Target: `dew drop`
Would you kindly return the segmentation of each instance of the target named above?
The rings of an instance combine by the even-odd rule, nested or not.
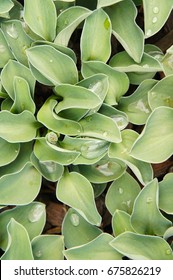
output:
[[[153,8],[153,13],[158,14],[159,12],[159,8],[157,6]]]
[[[64,25],[68,25],[69,21],[68,23],[68,20],[65,20],[64,23]]]
[[[147,29],[146,35],[149,36],[152,34],[152,30],[150,28],[148,31]]]
[[[153,200],[152,197],[148,197],[146,201],[148,205],[149,204],[152,203]]]
[[[166,255],[171,255],[172,253],[173,252],[169,249],[166,250]]]
[[[145,68],[149,68],[149,65],[147,64],[145,64],[141,67]]]
[[[109,134],[106,132],[107,131],[103,132],[103,136],[105,137]]]
[[[42,204],[37,204],[33,206],[30,211],[28,215],[28,220],[33,223],[39,221],[45,210],[45,206]]]
[[[52,59],[49,60],[51,64],[53,61]]]
[[[70,220],[73,226],[77,227],[79,225],[80,221],[79,220],[79,216],[77,214],[73,213],[72,215],[71,213]]]
[[[155,17],[152,19],[152,23],[156,23],[158,19],[159,18]]]
[[[11,24],[8,26],[7,27],[6,31],[9,36],[14,39],[17,39],[19,35],[18,34],[17,30],[14,23],[12,24]]]
[[[34,255],[38,258],[39,258],[43,255],[42,254],[41,250],[37,250],[39,251],[34,252]]]
[[[6,49],[7,48],[3,45],[0,45],[0,53],[4,53]]]
[[[118,187],[118,190],[119,194],[123,194],[124,190],[120,187],[119,189]]]
[[[114,173],[110,168],[110,164],[108,161],[108,163],[101,165],[96,166],[96,169],[105,176],[110,176],[114,175]]]

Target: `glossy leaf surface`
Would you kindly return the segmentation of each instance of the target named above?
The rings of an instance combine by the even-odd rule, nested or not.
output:
[[[19,143],[10,143],[5,140],[1,138],[0,139],[0,149],[1,153],[0,162],[0,166],[2,166],[6,165],[15,160],[16,156],[17,157],[20,150],[20,146]]]
[[[85,177],[80,174],[76,172],[73,172],[69,173],[64,173],[63,177],[58,181],[56,193],[58,199],[63,202],[70,206],[76,210],[90,223],[96,225],[100,225],[101,219],[101,217],[98,212],[95,205],[93,189],[90,183]],[[73,193],[73,195],[70,194]]]
[[[112,227],[114,235],[115,236],[117,236],[127,231],[134,232],[134,230],[131,224],[130,217],[130,216],[127,212],[120,210],[116,210],[113,216],[112,221]]]
[[[161,182],[159,182],[159,208],[165,212],[169,214],[172,214],[173,212],[173,206],[172,202],[173,190],[172,186],[173,174],[171,173],[167,173],[169,174],[166,174]]]

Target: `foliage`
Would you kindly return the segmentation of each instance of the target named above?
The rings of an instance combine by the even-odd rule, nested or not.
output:
[[[5,0],[0,2],[0,66],[1,70],[0,89],[1,110],[0,115],[0,147],[1,151],[0,164],[0,245],[3,251],[2,259],[31,259],[122,259],[126,257],[133,259],[173,259],[172,244],[169,238],[173,236],[173,203],[172,174],[168,174],[161,180],[154,178],[152,164],[166,161],[173,153],[172,137],[173,133],[173,99],[172,95],[173,77],[173,56],[172,47],[164,54],[157,46],[146,43],[146,39],[152,36],[162,28],[168,18],[173,6],[173,0],[162,1],[102,0],[94,1],[24,0],[24,7],[17,0]],[[37,200],[43,181],[55,183],[57,199],[69,207],[63,222],[61,235],[52,235],[42,234],[46,219],[45,205]],[[112,232],[106,233],[102,227],[102,217],[98,210],[96,202],[98,197],[105,193],[105,204],[112,217]],[[136,19],[143,6],[144,30],[138,25]],[[163,72],[164,78],[158,79],[157,72]],[[122,47],[120,51],[115,50],[115,43]],[[133,125],[139,128],[140,134],[133,129]]]

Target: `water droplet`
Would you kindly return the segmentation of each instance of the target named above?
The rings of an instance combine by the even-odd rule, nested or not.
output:
[[[17,39],[19,35],[18,34],[17,30],[14,23],[13,24],[9,24],[7,27],[6,31],[9,36],[14,39]]]
[[[58,136],[55,132],[51,131],[53,132],[49,132],[46,136],[46,139],[50,144],[54,144],[54,146],[57,142],[58,140]]]
[[[50,172],[48,173],[52,173],[56,172],[57,168],[57,166],[55,162],[51,161],[44,161],[46,162],[40,161],[40,163],[42,166],[42,168],[46,169],[46,171]]]
[[[24,17],[24,10],[20,10],[20,19],[23,19]]]
[[[128,111],[134,113],[139,113],[139,111],[143,112],[147,114],[151,113],[150,112],[149,108],[142,99],[140,100],[139,100],[136,102],[134,102],[128,105]]]
[[[3,45],[0,45],[0,53],[4,53],[6,49],[7,48]]]
[[[30,211],[28,215],[28,219],[29,221],[34,223],[35,222],[39,221],[42,216],[43,215],[45,210],[45,206],[42,204],[37,204],[33,206]]]
[[[149,204],[153,202],[153,201],[152,197],[148,197],[146,201],[148,205]]]
[[[151,36],[152,32],[152,30],[150,29],[146,31],[146,34],[148,37]]]
[[[68,25],[69,21],[67,20],[65,20],[64,23],[64,25]]]
[[[123,188],[119,187],[121,188],[118,188],[118,190],[119,194],[123,194],[124,191]]]
[[[130,208],[131,202],[131,200],[128,200],[126,203],[127,207]]]
[[[103,86],[101,82],[100,81],[96,81],[98,82],[91,83],[88,88],[90,90],[93,92],[101,92],[103,90]]]
[[[110,116],[113,120],[118,126],[120,130],[122,130],[127,126],[128,122],[126,118],[127,117],[125,117],[121,115],[114,115]]]
[[[147,64],[145,64],[141,67],[145,68],[149,68],[149,65]]]
[[[158,19],[159,18],[155,17],[152,19],[152,23],[156,23]]]
[[[171,255],[172,253],[171,249],[167,249],[166,251],[166,255]]]
[[[42,254],[41,250],[37,250],[39,251],[34,252],[34,255],[38,258],[39,258],[43,255]]]
[[[108,134],[109,133],[105,131],[104,133],[103,131],[103,135],[105,138]]]
[[[108,163],[101,165],[96,166],[96,169],[105,176],[110,176],[114,175],[114,173],[110,168],[110,164],[108,161]]]
[[[53,61],[52,59],[49,60],[51,64]]]
[[[73,226],[78,226],[80,222],[79,220],[79,216],[77,214],[73,213],[72,215],[71,213],[70,220]]]
[[[157,6],[153,8],[153,13],[158,14],[159,12],[159,8]]]

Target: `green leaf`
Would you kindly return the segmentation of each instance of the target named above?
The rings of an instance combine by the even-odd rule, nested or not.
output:
[[[123,0],[98,0],[97,3],[97,9],[101,8],[102,7],[110,6]]]
[[[78,134],[81,136],[86,136],[93,137],[105,140],[110,142],[114,142],[117,143],[121,142],[121,135],[118,127],[114,120],[110,118],[99,113],[95,113],[90,116],[88,116],[79,121],[80,126],[82,127],[82,131]],[[102,124],[101,126],[99,125]]]
[[[1,78],[2,84],[5,89],[11,98],[14,100],[15,97],[14,92],[14,84],[13,86],[14,77],[17,76],[23,78],[28,82],[30,89],[32,97],[34,97],[35,84],[35,80],[29,69],[22,64],[13,60],[9,60],[8,62],[3,69],[1,73]]]
[[[159,182],[159,208],[165,212],[169,214],[173,214],[173,205],[172,201],[173,193],[172,183],[173,175],[172,173],[167,173],[169,174],[166,174],[161,182]]]
[[[123,130],[128,124],[128,118],[126,114],[126,113],[123,112],[117,109],[116,108],[105,103],[103,103],[99,111],[99,113],[100,113],[109,117],[114,120],[114,121],[117,125],[119,129],[119,130]]]
[[[85,137],[83,138],[75,137],[71,137],[65,136],[65,137],[61,143],[60,141],[60,146],[65,149],[75,152],[75,151],[80,153],[73,163],[73,164],[77,164],[81,163],[86,164],[88,163],[89,164],[97,162],[100,157],[103,157],[107,151],[109,144],[107,141],[94,138]]]
[[[155,73],[158,71],[162,71],[161,65],[158,61],[157,59],[146,53],[144,53],[142,57],[140,62],[135,62],[127,53],[123,51],[124,52],[120,52],[112,57],[109,64],[110,64],[111,67],[116,70],[129,73],[133,72],[146,73]]]
[[[57,19],[55,6],[52,0],[25,0],[24,11],[24,19],[27,24],[31,29],[33,31],[38,35],[44,39],[50,41],[51,41],[55,38],[56,30],[56,19]]]
[[[137,14],[137,9],[134,4],[133,1],[129,0],[125,0],[119,2],[112,6],[108,7],[105,8],[106,13],[108,14],[111,20],[112,24],[113,34],[122,45],[127,52],[133,59],[135,61],[138,63],[140,62],[142,57],[144,46],[144,36],[143,32],[136,23],[135,21]]]
[[[173,75],[169,75],[158,82],[148,93],[148,98],[149,104],[152,110],[153,110],[158,107],[162,106],[173,107],[173,96],[172,92],[173,82]]]
[[[27,49],[26,52],[29,61],[32,66],[38,71],[47,79],[55,85],[61,84],[64,83],[73,84],[77,83],[78,79],[78,75],[77,68],[73,60],[68,56],[48,45],[43,45],[41,46],[37,46]]]
[[[22,206],[18,206],[12,209],[8,210],[5,211],[0,214],[0,247],[4,250],[6,249],[8,242],[7,226],[11,219],[12,218],[25,227],[31,241],[33,238],[41,233],[45,225],[46,220],[46,216],[45,205],[39,202],[33,202],[29,204]]]
[[[162,215],[159,209],[158,203],[159,189],[158,183],[156,179],[152,181],[143,188],[137,197],[135,201],[133,211],[131,217],[131,224],[135,231],[141,234],[158,235],[163,236],[164,232],[166,231],[168,227],[170,227],[172,223]]]
[[[131,123],[139,125],[145,124],[148,118],[151,113],[151,109],[149,105],[148,98],[148,94],[149,90],[151,90],[157,82],[156,80],[150,80],[146,79],[148,80],[143,81],[138,87],[131,95],[124,97],[121,98],[118,105],[118,109],[126,113]]]
[[[90,15],[86,18],[81,37],[80,45],[81,49],[81,61],[94,60],[106,62],[109,58],[111,53],[111,23],[109,18],[107,14],[101,9],[97,9]]]
[[[62,113],[59,115],[66,117],[66,113],[68,117],[69,118],[77,121],[87,113],[89,109],[96,109],[100,107],[102,103],[102,100],[92,91],[83,87],[74,85],[60,85],[55,88],[56,95],[60,98],[60,100],[55,108],[56,115],[57,114]],[[69,111],[70,111],[70,115],[69,116]],[[79,112],[79,114],[76,113]]]
[[[94,164],[90,165],[78,165],[80,173],[86,177],[90,182],[95,183],[102,183],[109,182],[118,178],[125,172],[126,168],[126,163],[125,165],[122,161],[114,159],[111,159],[106,156],[105,157],[98,161]]]
[[[62,0],[54,0],[54,2],[58,15],[59,13],[61,14],[62,12],[70,7],[75,5],[76,0],[64,0],[66,1]]]
[[[8,243],[7,248],[4,254],[2,255],[1,260],[33,260],[33,256],[28,234],[26,230],[21,224],[17,222],[12,218],[9,223],[7,227],[8,235]],[[25,246],[22,245],[24,244]]]
[[[64,240],[63,236],[51,235],[41,235],[34,238],[31,243],[33,252],[34,260],[63,260],[64,258],[62,251],[63,251],[64,247]]]
[[[3,68],[6,64],[9,61],[7,60],[13,59],[13,54],[11,52],[6,40],[4,36],[4,34],[0,28],[0,68]]]
[[[15,57],[18,61],[26,66],[28,66],[28,62],[25,51],[30,46],[33,41],[25,32],[22,25],[22,22],[18,20],[8,20],[10,21],[3,22],[1,26],[2,26],[2,29],[7,41]]]
[[[173,46],[170,47],[170,48],[166,50],[166,54],[165,55],[161,61],[162,66],[164,74],[166,75],[164,76],[172,75],[173,73]]]
[[[71,120],[63,118],[57,115],[54,110],[58,102],[56,99],[58,97],[49,97],[39,111],[37,117],[38,121],[44,124],[46,127],[55,132],[60,133],[67,135],[78,135],[81,131],[81,126],[78,122]]]
[[[90,223],[99,226],[101,221],[101,217],[98,212],[95,204],[94,197],[93,189],[90,183],[85,177],[80,174],[76,172],[70,172],[72,173],[65,172],[64,174],[59,181],[57,185],[56,195],[59,200],[75,209],[78,212]]]
[[[107,208],[111,214],[112,216],[116,210],[122,210],[130,214],[131,214],[133,207],[134,201],[139,193],[141,189],[139,185],[135,179],[129,174],[126,172],[119,178],[112,183],[108,190],[106,195],[105,202]]]
[[[31,161],[34,166],[44,178],[45,178],[49,181],[54,182],[58,181],[59,179],[62,175],[64,171],[64,167],[56,162],[52,161],[41,161],[32,153],[31,157]]]
[[[47,161],[51,162],[55,162],[63,165],[67,165],[73,163],[80,153],[76,151],[68,150],[60,147],[60,146],[53,144],[49,143],[45,138],[38,138],[34,146],[34,153],[37,158],[42,162],[47,162]],[[43,152],[44,149],[44,154]]]
[[[173,126],[173,108],[165,107],[162,106],[155,109],[149,117],[144,128],[141,134],[136,140],[133,145],[131,152],[131,156],[137,159],[147,162],[156,163],[163,162],[171,156],[173,152],[172,136]]]
[[[173,260],[173,256],[171,247],[168,244],[163,238],[155,236],[151,236],[145,235],[129,232],[126,232],[121,234],[113,240],[110,244],[114,248],[121,253],[134,260]]]
[[[117,71],[108,65],[100,61],[86,61],[82,63],[82,75],[86,78],[90,77],[95,74],[101,73],[107,75],[108,77],[109,86],[107,94],[105,98],[105,102],[111,105],[117,105],[117,103],[122,95],[124,95],[127,91],[129,87],[129,80],[126,74],[121,72]]]
[[[153,36],[156,33],[161,29],[167,20],[172,9],[173,5],[173,1],[171,0],[167,0],[166,5],[163,4],[165,3],[161,0],[155,0],[151,1],[147,0],[143,0],[144,14],[145,35],[146,38]]]
[[[0,139],[0,149],[1,153],[0,162],[0,167],[8,164],[15,160],[18,155],[20,150],[20,146],[19,143],[10,143],[5,140],[1,138]]]
[[[33,147],[33,142],[31,141],[32,142],[21,143],[20,145],[20,149],[17,158],[9,164],[4,166],[0,168],[0,177],[11,173],[15,173],[21,170],[25,165],[29,160],[30,162],[30,157]]]
[[[10,11],[14,5],[13,1],[9,0],[1,0],[0,5],[0,14],[6,13]]]
[[[32,166],[32,164],[28,162],[21,170],[15,173],[5,175],[0,178],[0,205],[20,205],[27,204],[33,201],[39,193],[41,185],[41,176],[37,170]]]
[[[65,246],[67,249],[85,244],[91,241],[101,234],[102,232],[100,229],[93,225],[92,225],[85,220],[78,212],[71,208],[70,208],[67,213],[63,221],[62,228],[62,233],[64,237]]]
[[[11,108],[11,112],[14,113],[20,113],[24,111],[24,110],[28,110],[29,111],[33,114],[35,113],[35,104],[31,96],[30,90],[28,82],[24,79],[20,77],[15,76],[14,79],[14,96],[15,94],[14,102],[13,106]]]
[[[113,239],[114,238],[110,235],[106,233],[103,233],[90,242],[80,246],[69,249],[63,252],[68,261],[69,260],[120,260],[122,259],[122,255],[112,248],[109,244]]]
[[[64,45],[62,46],[67,46],[69,42],[70,38],[72,34],[80,23],[91,14],[91,11],[85,8],[80,6],[75,6],[77,7],[71,7],[67,9],[66,9],[61,13],[60,14],[57,19],[57,29],[56,31],[57,35],[54,41],[57,44]]]
[[[14,114],[8,111],[1,111],[0,114],[0,137],[1,137],[9,142],[13,143],[20,142],[28,142],[34,139],[36,135],[37,127],[38,129],[38,124],[35,119],[34,115],[31,112],[27,111],[23,111],[22,113],[18,114]]]
[[[109,146],[108,154],[110,158],[118,159],[122,161],[126,164],[128,165],[128,166],[136,176],[140,182],[144,185],[152,180],[153,176],[153,171],[151,165],[142,161],[135,159],[131,156],[131,150],[134,143],[138,136],[138,133],[133,130],[132,130],[127,129],[122,131],[122,142],[117,144],[115,143],[111,143],[110,148]]]
[[[116,210],[113,216],[112,221],[112,227],[114,235],[115,236],[117,236],[127,231],[134,232],[134,230],[131,224],[130,217],[130,215],[128,213],[121,210]]]

